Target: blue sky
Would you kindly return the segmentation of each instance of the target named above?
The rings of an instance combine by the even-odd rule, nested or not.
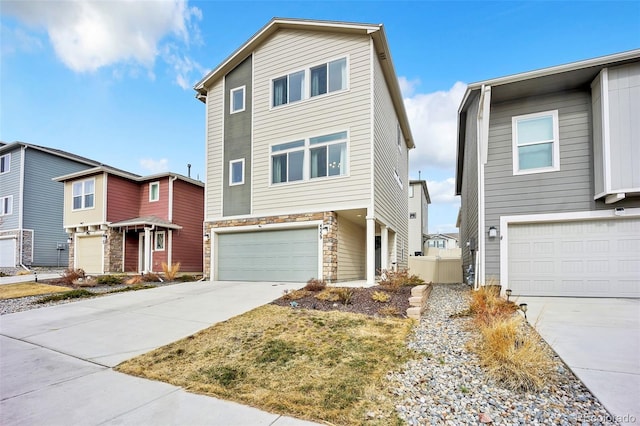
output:
[[[253,2],[245,1],[10,1],[0,0],[0,141],[9,142],[18,140],[65,150],[142,175],[169,170],[187,175],[187,163],[192,164],[191,175],[204,180],[204,105],[195,99],[192,86],[273,17],[321,19],[384,24],[417,146],[411,153],[409,178],[427,180],[432,200],[429,222],[429,232],[453,232],[460,199],[454,196],[456,112],[467,83],[640,48],[640,1],[540,1],[518,2],[408,1]]]

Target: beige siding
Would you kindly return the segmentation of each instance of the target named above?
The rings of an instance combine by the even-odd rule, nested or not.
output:
[[[223,124],[224,112],[223,83],[221,79],[210,89],[207,95],[207,152],[206,165],[207,163],[205,219],[222,217],[222,195],[223,161]]]
[[[106,220],[104,216],[104,175],[100,174],[88,178],[78,179],[74,181],[67,181],[64,185],[64,227],[80,226],[81,222],[86,225],[98,224],[102,223]],[[72,185],[76,182],[89,179],[95,179],[94,207],[90,209],[80,210],[76,211],[72,210],[73,204]]]
[[[365,279],[366,257],[366,229],[344,218],[339,216],[338,221],[338,281]]]
[[[254,98],[253,165],[253,214],[257,215],[288,211],[309,211],[326,209],[327,204],[336,209],[370,205],[370,70],[369,65],[370,37],[307,31],[281,30],[254,52]],[[349,132],[347,176],[270,186],[270,145],[345,130]],[[271,79],[345,56],[348,58],[349,90],[307,99],[301,102],[271,109]]]
[[[398,121],[384,77],[378,59],[375,60],[374,77],[375,94],[374,105],[374,159],[375,163],[374,174],[374,206],[376,218],[380,218],[383,222],[397,233],[396,244],[397,259],[399,268],[407,268],[408,246],[408,156],[406,144],[402,141],[399,148],[397,142],[397,131]],[[397,170],[403,185],[401,189],[394,176],[394,170]]]

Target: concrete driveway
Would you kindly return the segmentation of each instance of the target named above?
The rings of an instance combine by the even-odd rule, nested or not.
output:
[[[522,297],[517,298],[517,303],[528,303],[528,320],[578,377],[620,423],[640,423],[640,299],[569,298],[563,297]],[[583,421],[591,424],[608,419],[594,419],[584,418]]]
[[[269,302],[280,296],[285,288],[297,288],[292,284],[270,283],[203,282],[181,284],[140,291],[119,294],[7,315],[0,317],[0,425],[67,425],[71,424],[90,425],[265,425],[285,426],[314,424],[217,399],[188,393],[175,386],[133,377],[113,371],[113,367],[121,362]]]

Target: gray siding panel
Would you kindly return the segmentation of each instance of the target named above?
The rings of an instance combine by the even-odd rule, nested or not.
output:
[[[469,266],[474,264],[474,260],[473,255],[467,243],[473,240],[477,245],[478,235],[478,168],[477,145],[477,129],[478,99],[477,96],[470,106],[467,111],[465,123],[460,123],[461,126],[465,126],[464,165],[462,176],[461,195],[461,212],[460,245],[462,249],[463,268],[465,272]]]
[[[252,57],[251,55],[225,77],[225,82],[224,139],[223,186],[223,215],[227,216],[247,214],[251,212],[251,164],[252,90]],[[244,184],[229,186],[229,161],[244,159]],[[245,85],[245,111],[230,114],[230,92],[234,89]]]
[[[67,237],[63,227],[63,216],[64,184],[51,180],[53,178],[89,168],[89,166],[48,154],[38,150],[27,148],[25,156],[23,228],[34,230],[34,249],[33,266],[57,266],[64,267],[68,265],[68,253],[66,249],[60,253],[56,248],[56,243],[66,243]]]
[[[21,150],[19,147],[8,152],[4,152],[0,155],[10,154],[11,155],[9,172],[0,174],[0,197],[12,196],[12,214],[10,215],[0,216],[0,231],[16,229],[19,227],[19,214],[20,192],[20,174],[21,166],[20,162]]]

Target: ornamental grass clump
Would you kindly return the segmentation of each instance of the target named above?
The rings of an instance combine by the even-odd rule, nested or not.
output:
[[[497,318],[509,318],[519,309],[515,303],[507,301],[501,297],[497,286],[488,285],[482,287],[476,291],[472,292],[469,310],[474,317],[475,322],[479,324],[486,324],[494,322]]]
[[[180,262],[169,264],[165,263],[167,262],[162,262],[162,267],[164,275],[168,281],[174,281],[179,271],[181,266]]]

